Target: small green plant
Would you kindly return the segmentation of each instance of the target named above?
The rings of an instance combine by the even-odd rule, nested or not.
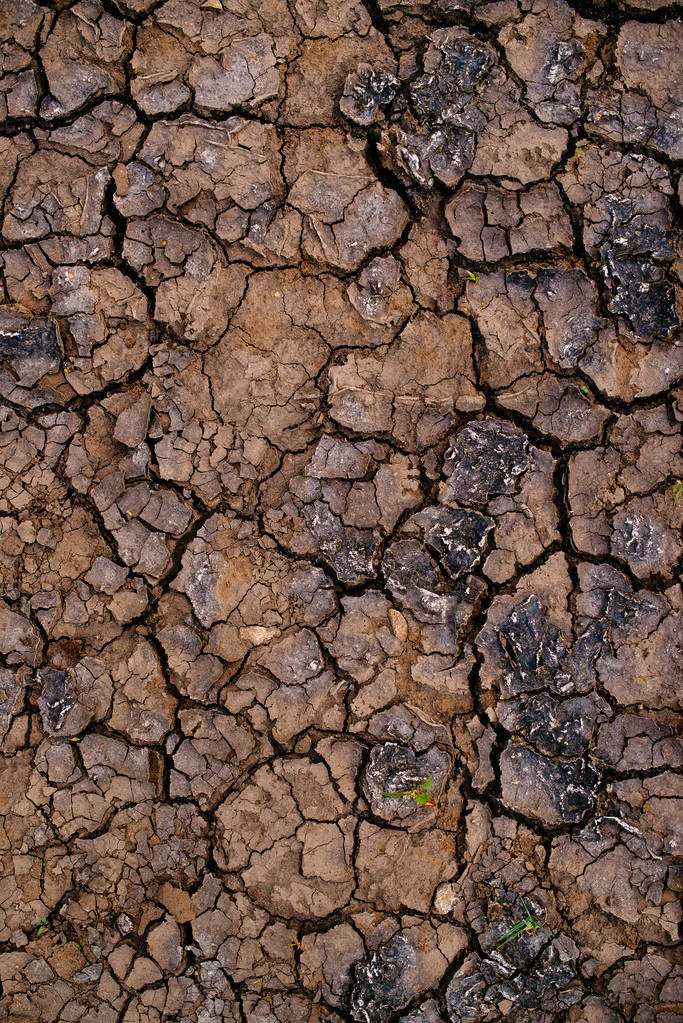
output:
[[[397,797],[410,796],[420,805],[425,806],[436,806],[436,803],[432,796],[427,792],[432,786],[432,774],[424,782],[419,784],[415,784],[412,789],[395,792],[384,791],[380,792],[383,796],[397,798]]]
[[[549,933],[545,926],[547,919],[547,908],[542,922],[531,911],[523,899],[519,896],[520,901],[524,909],[525,916],[505,932],[499,940],[497,944],[498,949],[502,949],[505,945],[524,934],[534,934],[540,930]]]
[[[579,163],[583,156],[583,151],[582,147],[578,147],[578,148],[575,155],[573,159],[577,164]]]
[[[47,916],[43,915],[40,922],[37,932],[37,937],[40,937],[45,930],[47,929],[48,925]]]
[[[673,493],[674,501],[677,505],[680,500],[683,493],[683,480],[677,479],[673,487]]]
[[[468,271],[465,276],[465,280],[470,281],[477,283],[480,279],[480,277],[472,272],[473,271]]]
[[[585,384],[580,384],[579,387],[580,392],[589,397],[590,393],[590,392],[588,388]]]

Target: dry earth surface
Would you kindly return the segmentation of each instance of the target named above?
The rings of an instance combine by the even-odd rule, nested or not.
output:
[[[682,389],[683,26],[680,3],[658,0],[6,0],[0,3],[0,395],[0,737],[0,1020],[20,1023],[683,1023],[683,796]]]

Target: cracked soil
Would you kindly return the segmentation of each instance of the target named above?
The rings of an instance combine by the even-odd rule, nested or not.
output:
[[[683,883],[683,228],[683,20],[674,0],[1,0],[0,94],[0,1021],[21,1023],[683,1023],[682,887]]]

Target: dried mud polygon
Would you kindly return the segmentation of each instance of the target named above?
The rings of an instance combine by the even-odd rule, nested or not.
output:
[[[683,449],[682,20],[672,0],[8,0],[0,5],[0,852],[0,1021],[60,1023],[683,1023],[682,891],[683,879]]]

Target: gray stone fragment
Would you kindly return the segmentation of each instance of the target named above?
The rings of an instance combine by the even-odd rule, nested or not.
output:
[[[478,565],[486,552],[488,536],[496,524],[492,518],[476,511],[432,507],[424,510],[411,517],[408,524],[414,524],[424,530],[424,543],[436,556],[446,572],[451,578],[456,579],[464,572],[470,571]]]
[[[440,487],[440,498],[447,504],[456,501],[466,504],[484,504],[494,495],[515,493],[520,477],[529,468],[528,439],[521,430],[497,420],[488,419],[464,427],[451,444],[444,461],[444,473],[447,482]]]
[[[613,531],[610,543],[612,554],[620,560],[626,562],[637,577],[642,578],[661,572],[668,574],[671,563],[677,561],[681,551],[681,543],[679,537],[660,520],[634,511],[623,509],[616,514],[613,523]]]
[[[592,399],[585,385],[570,383],[548,374],[539,381],[537,394],[538,402],[538,410],[533,420],[533,426],[557,438],[562,444],[579,443],[600,439],[604,427],[610,418],[610,411]]]
[[[609,306],[612,311],[627,317],[636,336],[643,338],[667,338],[679,324],[676,288],[667,280],[663,268],[646,258],[620,258],[607,248],[605,254],[605,265],[612,282],[614,294]]]
[[[359,274],[358,281],[351,284],[347,292],[351,303],[365,320],[385,325],[392,325],[405,318],[410,305],[410,291],[400,282],[401,263],[392,256],[374,258]]]
[[[125,481],[123,475],[119,470],[108,474],[91,490],[90,495],[100,512],[104,512],[112,505],[114,501],[124,493],[125,487]]]
[[[25,388],[31,387],[41,379],[45,374],[59,369],[62,353],[59,337],[55,323],[49,318],[33,318],[25,312],[6,306],[0,306],[0,354],[7,359],[17,379],[13,380],[14,386]],[[3,393],[7,393],[3,386]]]
[[[572,698],[559,702],[545,693],[498,705],[498,720],[508,732],[520,732],[539,752],[548,756],[574,756],[583,754],[587,751],[597,725],[611,716],[610,704],[594,693],[580,697]]]
[[[335,608],[335,601],[331,582],[322,569],[316,566],[309,566],[303,567],[299,565],[296,569],[291,568],[283,580],[283,589],[288,599],[305,608],[302,619],[305,625],[317,626],[332,614]]]
[[[437,802],[451,767],[449,756],[437,747],[432,747],[424,754],[417,756],[410,747],[388,742],[373,747],[362,780],[363,791],[370,804],[374,814],[388,821],[401,822],[404,826],[427,825],[433,819],[428,807],[419,805],[410,795],[400,797],[384,796],[382,792],[399,792],[424,787],[427,780],[431,777],[431,786],[424,792]]]
[[[340,102],[340,110],[349,119],[362,126],[369,126],[381,117],[381,107],[386,106],[394,100],[399,83],[395,77],[380,69],[376,70],[366,63],[360,63],[356,70],[347,76]]]
[[[433,187],[433,174],[449,188],[455,188],[472,165],[475,153],[475,137],[472,132],[456,128],[450,125],[444,125],[426,134],[411,134],[397,128],[388,133],[386,144],[391,147],[398,165],[409,177],[424,187]]]
[[[453,626],[468,619],[485,591],[485,584],[471,577],[453,586],[445,581],[438,571],[435,563],[421,544],[416,540],[402,540],[391,544],[386,550],[381,564],[387,587],[395,599],[410,609],[418,620],[427,624],[443,623]]]
[[[136,566],[136,571],[155,581],[162,576],[171,562],[171,555],[162,533],[152,532],[144,540]]]
[[[187,77],[188,83],[194,91],[195,101],[199,109],[224,113],[241,106],[255,106],[278,95],[279,75],[275,67],[276,61],[273,52],[273,41],[266,34],[248,39],[236,39],[222,52],[220,61],[208,56],[194,60]]]
[[[476,39],[461,29],[440,29],[433,33],[432,41],[424,60],[424,74],[415,81],[411,90],[411,96],[417,117],[426,122],[449,123],[470,129],[480,127],[479,116],[467,108],[475,89],[484,84],[496,63],[495,51],[486,43]]]
[[[436,725],[426,722],[403,705],[397,705],[379,713],[373,718],[368,727],[368,732],[375,737],[385,740],[393,740],[402,744],[408,744],[419,753],[427,751],[436,743],[451,746],[452,740],[449,729],[442,725]],[[418,682],[423,683],[423,677],[417,672],[415,676]]]
[[[352,202],[345,207],[342,220],[329,224],[314,215],[306,215],[303,222],[302,249],[305,255],[318,263],[326,263],[342,272],[356,270],[369,252],[391,246],[398,240],[409,220],[408,211],[397,193],[374,181],[355,196]]]
[[[599,773],[586,760],[554,761],[538,754],[523,744],[509,743],[501,755],[500,762],[502,800],[506,806],[549,827],[556,827],[581,821],[592,805],[600,779]]]
[[[3,82],[1,88],[6,100],[8,117],[34,117],[36,112],[38,93],[36,78],[34,71],[27,71],[14,77],[7,76]]]
[[[37,673],[37,679],[42,685],[42,690],[38,702],[46,729],[53,734],[60,731],[67,715],[76,702],[75,691],[72,678],[66,673],[48,667]]]
[[[578,950],[573,942],[565,938],[556,938],[534,959],[532,954],[518,964],[509,963],[506,957],[496,952],[483,959],[475,954],[469,956],[453,978],[446,992],[446,1003],[450,1023],[490,1023],[505,1018],[514,1009],[519,1018],[548,1019],[553,1017],[545,1014],[561,1012],[582,998],[582,989],[574,983]],[[513,943],[519,947],[520,941]]]
[[[546,688],[560,696],[573,692],[588,691],[596,682],[594,662],[604,647],[604,629],[599,623],[591,624],[570,651],[568,640],[550,619],[544,603],[533,594],[521,605],[513,609],[509,616],[497,626],[497,649],[493,650],[491,638],[485,630],[479,637],[478,644],[484,650],[490,650],[496,660],[500,660],[500,652],[504,654],[500,683],[503,695],[514,696]]]
[[[100,720],[105,716],[110,706],[112,694],[112,682],[101,661],[95,658],[87,657],[78,662],[72,672],[64,672],[51,667],[44,668],[36,672],[36,679],[42,689],[38,701],[45,730],[51,736],[75,735],[83,731],[93,719]]]
[[[400,933],[387,945],[375,952],[370,959],[356,968],[356,979],[351,998],[351,1012],[354,1019],[360,1023],[386,1023],[392,1013],[406,1005],[419,987],[418,955],[416,950]]]
[[[0,669],[0,742],[11,728],[12,720],[21,707],[23,690],[23,686],[19,683],[14,673],[4,669]]]
[[[311,505],[304,506],[304,517],[322,558],[333,569],[340,582],[353,585],[375,578],[376,573],[373,564],[373,557],[377,544],[376,534],[369,530],[364,530],[343,526],[339,518],[331,513],[327,505],[320,501],[316,501]]]

